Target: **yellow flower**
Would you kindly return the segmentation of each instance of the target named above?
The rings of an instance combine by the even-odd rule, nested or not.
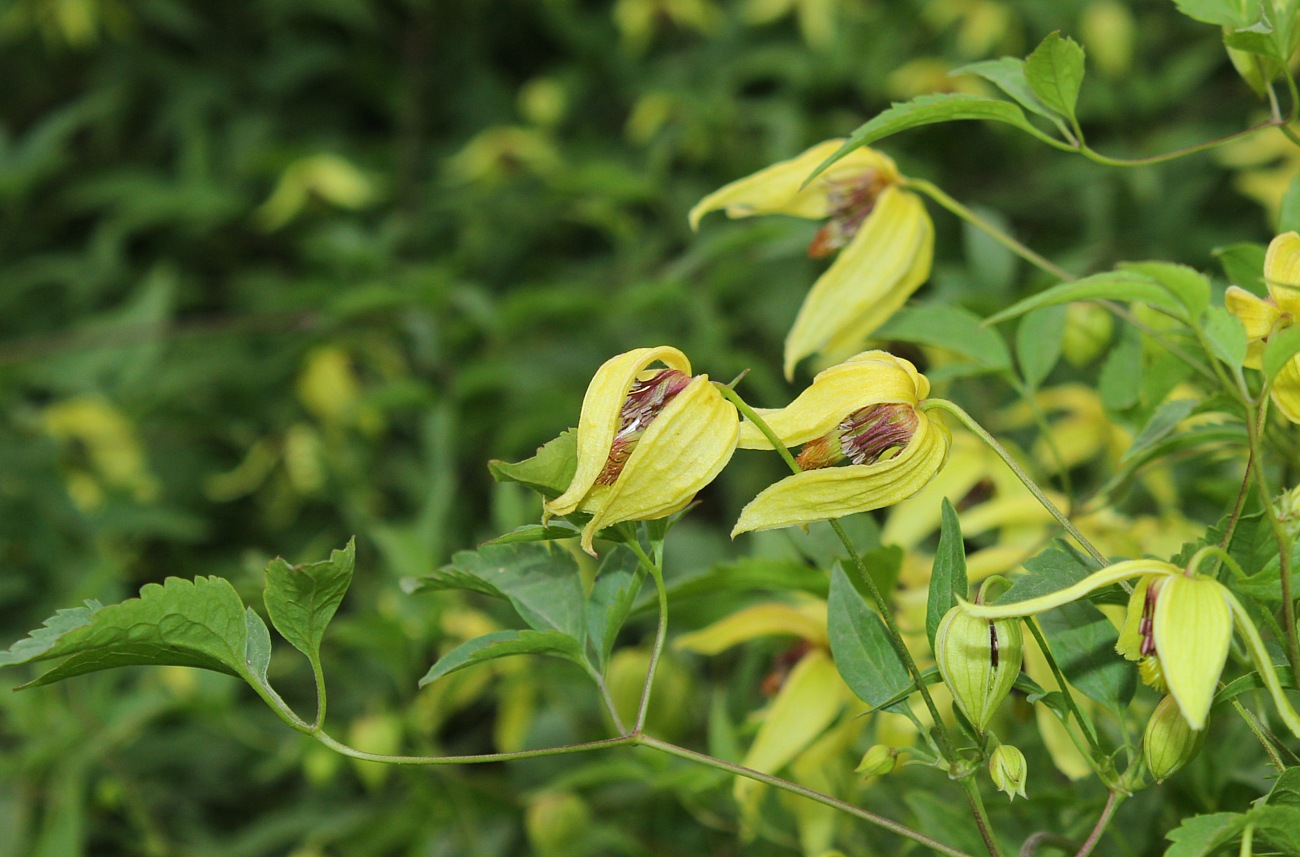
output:
[[[944,425],[917,407],[929,393],[929,382],[910,362],[881,351],[867,351],[818,374],[811,385],[784,409],[756,409],[786,447],[805,445],[797,460],[804,470],[766,488],[743,509],[731,535],[836,518],[889,505],[917,493],[945,463],[952,438]],[[770,444],[754,423],[742,423],[739,446],[750,449],[771,449]]]
[[[1271,335],[1296,323],[1300,318],[1300,234],[1288,232],[1273,239],[1267,251],[1264,268],[1264,277],[1269,297],[1261,298],[1235,285],[1228,288],[1225,298],[1226,308],[1244,324],[1250,344],[1245,364],[1251,368],[1260,368],[1264,345]],[[1272,401],[1290,422],[1300,423],[1300,355],[1296,355],[1287,362],[1275,378],[1271,389]]]
[[[818,144],[795,158],[774,165],[721,188],[700,201],[689,213],[693,229],[707,212],[724,209],[730,218],[776,213],[812,219],[828,219],[809,247],[809,255],[820,258],[841,249],[838,257],[813,286],[801,308],[785,343],[784,370],[788,378],[801,358],[824,352],[833,358],[853,352],[878,327],[886,321],[929,276],[933,253],[934,227],[919,196],[900,188],[901,177],[891,158],[865,147],[855,149],[804,187],[805,179],[845,141],[837,139]]]
[[[1143,679],[1172,695],[1188,725],[1195,731],[1204,729],[1218,680],[1226,661],[1234,623],[1283,720],[1296,736],[1300,736],[1300,718],[1287,700],[1272,665],[1271,657],[1244,607],[1228,589],[1211,577],[1187,573],[1168,562],[1141,559],[1117,563],[1095,572],[1077,584],[1047,595],[1009,604],[989,605],[963,604],[963,608],[973,616],[991,619],[1027,616],[1047,611],[1129,578],[1138,578],[1116,648],[1122,656],[1139,662]]]
[[[735,407],[725,400],[705,375],[690,377],[691,365],[683,353],[669,346],[635,349],[605,361],[593,378],[585,394],[577,432],[576,471],[565,493],[544,504],[545,517],[581,512],[592,515],[582,531],[582,548],[593,555],[592,541],[597,530],[625,521],[661,519],[682,509],[723,469],[736,447],[739,422]],[[667,368],[649,369],[657,361]]]

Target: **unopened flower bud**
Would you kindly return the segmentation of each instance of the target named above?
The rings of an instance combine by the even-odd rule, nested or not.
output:
[[[1089,363],[1103,352],[1110,340],[1113,329],[1113,320],[1109,312],[1103,308],[1093,304],[1078,303],[1070,305],[1067,311],[1067,318],[1062,340],[1062,355],[1071,366],[1081,367]]]
[[[989,770],[992,781],[999,790],[1007,794],[1013,802],[1016,795],[1027,797],[1025,787],[1027,776],[1027,762],[1022,752],[1016,747],[1009,745],[999,745],[990,756]]]
[[[1143,751],[1146,764],[1156,782],[1162,782],[1187,764],[1200,750],[1204,742],[1205,730],[1193,730],[1180,711],[1174,698],[1171,694],[1163,698],[1154,711],[1146,727],[1143,744]]]
[[[1273,509],[1281,524],[1289,541],[1293,547],[1300,538],[1300,486],[1280,495],[1273,503]]]
[[[592,822],[590,810],[580,797],[570,792],[547,792],[539,796],[525,811],[524,827],[529,841],[535,853],[541,857],[556,857],[573,853],[573,846],[590,827]]]
[[[960,709],[979,730],[984,730],[998,707],[1009,692],[1021,670],[1023,651],[1022,631],[1018,619],[987,620],[971,616],[959,606],[951,608],[941,622],[936,634],[935,656],[938,669]]]
[[[864,755],[854,772],[861,774],[865,777],[882,776],[893,771],[897,763],[897,752],[892,748],[883,744],[875,744]]]

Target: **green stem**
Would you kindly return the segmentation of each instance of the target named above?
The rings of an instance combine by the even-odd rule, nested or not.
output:
[[[1219,547],[1226,553],[1231,544],[1236,527],[1239,522],[1252,481],[1253,452],[1248,454],[1245,473],[1239,492]],[[1214,573],[1217,575],[1217,565]]]
[[[1270,128],[1283,127],[1284,121],[1271,119],[1254,126],[1219,138],[1185,147],[1163,154],[1131,159],[1112,158],[1101,154],[1085,146],[1080,147],[1079,153],[1093,162],[1107,166],[1126,167],[1148,166],[1168,162],[1179,158],[1220,147]]]
[[[976,824],[988,850],[990,857],[1002,857],[1001,851],[993,834],[989,818],[973,776],[967,775],[959,780],[965,792],[973,813]]]
[[[1247,709],[1242,704],[1238,699],[1232,698],[1231,704],[1255,736],[1268,756],[1272,765],[1276,768],[1279,773],[1283,772],[1286,768],[1285,764],[1253,714]]]
[[[917,179],[907,179],[903,185],[928,196],[939,205],[987,234],[997,242],[1042,270],[1063,281],[1073,281],[1075,277],[1052,262],[1010,236],[928,181]]]
[[[241,676],[286,725],[295,730],[307,734],[319,733],[319,725],[310,724],[298,716],[284,701],[274,689],[261,678],[250,674]]]
[[[342,755],[361,760],[404,766],[436,766],[503,762],[558,755],[563,755],[632,744],[637,742],[637,735],[625,735],[614,738],[561,746],[512,752],[456,756],[419,756],[383,754],[366,752],[341,743],[323,731],[317,731],[313,736],[318,742]]]
[[[1089,837],[1074,857],[1087,857],[1095,848],[1119,805],[1124,798],[1123,794],[1116,790],[1112,789],[1109,794],[1101,815]]]
[[[1075,842],[1059,834],[1044,831],[1035,833],[1026,839],[1019,852],[1019,857],[1034,857],[1040,847],[1050,847],[1065,852],[1072,852],[1077,849]]]
[[[667,595],[661,567],[644,552],[634,532],[628,543],[638,559],[651,575],[656,585],[659,615],[655,638],[639,704],[633,732],[639,733],[643,730],[647,716],[653,683],[666,638],[667,620]]]
[[[838,799],[783,779],[749,768],[722,760],[646,735],[640,735],[637,743],[661,752],[754,780],[806,798],[841,811],[915,842],[947,857],[971,857],[966,853],[946,845],[906,826]]]
[[[1042,652],[1071,712],[1078,723],[1090,747],[1093,759],[1099,758],[1103,753],[1091,720],[1085,717],[1073,696],[1068,683],[1036,621],[1031,617],[1026,617],[1024,621]]]
[[[1047,497],[1040,487],[1019,465],[1001,444],[970,415],[961,407],[950,401],[942,399],[928,399],[919,406],[924,410],[938,409],[950,413],[994,451],[1040,503],[1089,554],[1100,567],[1108,565],[1109,561],[1069,520]]]
[[[324,725],[327,707],[327,695],[323,669],[319,657],[319,653],[314,653],[309,658],[315,682],[317,702],[316,715],[311,727],[313,731],[319,731]]]
[[[609,692],[604,677],[590,665],[586,665],[586,670],[598,689],[603,704],[617,732],[621,735],[627,735],[628,731],[620,716]]]

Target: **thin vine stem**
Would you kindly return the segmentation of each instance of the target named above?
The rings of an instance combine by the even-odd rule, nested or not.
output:
[[[1115,158],[1104,155],[1084,145],[1078,147],[1078,153],[1097,164],[1118,167],[1135,167],[1157,165],[1190,155],[1220,147],[1271,128],[1285,127],[1286,119],[1271,119],[1242,130],[1224,136],[1157,155],[1131,159]]]
[[[654,581],[656,588],[659,614],[655,637],[639,704],[633,732],[639,733],[643,730],[647,716],[653,683],[666,638],[667,622],[667,595],[661,566],[648,556],[642,548],[634,532],[627,543],[644,567],[648,570]]]
[[[437,766],[504,762],[543,757],[570,754],[621,746],[637,743],[638,735],[630,734],[608,739],[538,749],[499,753],[452,756],[421,756],[372,753],[355,748],[338,741],[323,731],[317,731],[312,735],[318,742],[342,755],[361,760],[403,766]]]
[[[928,399],[920,404],[922,410],[938,409],[950,413],[994,451],[1040,503],[1057,521],[1089,554],[1100,568],[1109,564],[1109,560],[1081,533],[1061,510],[1051,501],[1037,484],[1020,466],[1005,448],[966,411],[951,401],[940,399]]]
[[[1090,835],[1074,857],[1088,857],[1094,850],[1119,805],[1124,800],[1124,795],[1117,790],[1111,789],[1101,815]]]

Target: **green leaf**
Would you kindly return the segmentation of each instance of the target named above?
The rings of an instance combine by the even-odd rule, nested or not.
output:
[[[973,74],[990,81],[1026,109],[1038,115],[1053,121],[1057,121],[1057,115],[1035,95],[1026,78],[1024,60],[1012,57],[1003,57],[999,59],[975,62],[950,70],[949,77],[964,74]]]
[[[997,604],[1009,604],[1043,596],[1068,587],[1082,580],[1095,569],[1091,564],[1063,542],[1056,541],[1044,551],[1024,562],[1025,573],[1013,577],[1011,587],[997,599]]]
[[[1281,853],[1293,855],[1300,854],[1300,807],[1283,803],[1276,804],[1266,803],[1251,810],[1248,814],[1251,823],[1255,825],[1255,833],[1257,841],[1261,837]]]
[[[1263,279],[1263,271],[1266,254],[1266,245],[1255,243],[1241,243],[1215,249],[1213,253],[1218,259],[1229,282],[1247,290],[1261,297],[1267,294]]]
[[[1125,262],[1118,265],[1121,270],[1134,272],[1144,276],[1164,287],[1175,296],[1188,312],[1182,316],[1187,319],[1194,319],[1210,304],[1211,286],[1209,279],[1191,267],[1173,263],[1158,261],[1146,261],[1144,262]]]
[[[1011,367],[1010,355],[1001,337],[994,331],[982,325],[980,318],[964,308],[937,304],[922,304],[897,314],[875,334],[878,338],[920,343],[951,351],[992,369],[1006,369]]]
[[[271,561],[266,568],[265,606],[275,628],[288,642],[314,662],[318,659],[320,645],[326,628],[332,619],[350,584],[355,567],[355,537],[341,550],[334,550],[327,561],[294,566],[279,558]]]
[[[912,684],[910,675],[896,653],[884,623],[878,615],[869,608],[856,588],[846,575],[841,565],[837,562],[831,571],[831,583],[828,601],[828,636],[835,665],[848,686],[860,699],[874,707],[889,700]]]
[[[1019,106],[1002,100],[966,94],[933,94],[918,97],[908,102],[896,103],[854,131],[846,143],[817,168],[804,183],[811,182],[826,169],[853,150],[909,129],[948,121],[979,120],[999,122],[1011,125],[1040,140],[1063,148],[1067,146],[1039,130],[1030,123]]]
[[[1128,462],[1149,449],[1162,440],[1198,408],[1199,401],[1194,399],[1173,399],[1160,405],[1123,455],[1120,461]]]
[[[1084,51],[1077,43],[1055,32],[1048,35],[1025,61],[1025,77],[1032,90],[1047,107],[1074,121],[1077,98],[1084,75]]]
[[[1270,805],[1300,806],[1300,768],[1292,767],[1283,771],[1274,783],[1266,799],[1266,803]]]
[[[1266,379],[1271,381],[1300,350],[1300,327],[1292,326],[1270,337],[1264,349],[1262,360],[1262,368]]]
[[[490,633],[467,641],[440,658],[419,682],[419,686],[423,687],[446,675],[472,665],[504,657],[522,654],[547,654],[564,658],[582,666],[585,662],[580,642],[571,636],[557,631],[505,630]]]
[[[1111,300],[1146,303],[1181,315],[1181,304],[1168,290],[1148,277],[1133,272],[1111,271],[1092,275],[1075,281],[1063,283],[1020,301],[988,318],[983,324],[993,325],[1041,308],[1088,300]]]
[[[564,521],[558,521],[546,526],[536,524],[522,526],[502,535],[484,542],[485,545],[495,545],[558,540],[579,537],[581,530]]]
[[[1292,231],[1300,231],[1300,176],[1291,181],[1282,201],[1276,232],[1280,234]]]
[[[576,430],[570,428],[541,447],[533,457],[514,464],[494,459],[488,463],[489,472],[497,482],[515,482],[526,486],[548,497],[557,497],[567,490],[576,469],[576,449],[577,441]]]
[[[1235,839],[1244,829],[1248,821],[1247,815],[1238,813],[1214,813],[1184,819],[1179,827],[1167,833],[1165,837],[1173,843],[1164,853],[1164,857],[1212,857],[1218,849]]]
[[[1067,316],[1066,307],[1050,307],[1031,312],[1023,318],[1016,331],[1016,350],[1022,375],[1030,388],[1037,388],[1050,374],[1060,357]]]
[[[636,598],[641,588],[642,576],[637,574],[639,563],[637,557],[627,547],[619,546],[605,553],[586,608],[586,623],[590,640],[596,651],[596,667],[603,673],[607,664],[618,634],[631,611]]]
[[[1251,25],[1225,33],[1223,39],[1225,46],[1280,62],[1284,59],[1283,47],[1279,44],[1278,35],[1268,23],[1261,20]]]
[[[1261,12],[1260,0],[1174,0],[1175,4],[1183,14],[1195,20],[1205,23],[1228,27],[1235,29],[1247,26],[1259,19]]]
[[[1211,707],[1218,706],[1242,695],[1247,692],[1267,688],[1259,672],[1251,672],[1232,681],[1219,690],[1215,695]],[[1285,689],[1294,689],[1295,685],[1290,675],[1290,668],[1284,664],[1274,664],[1274,670],[1281,686]]]
[[[1132,327],[1125,327],[1118,344],[1112,348],[1103,365],[1098,381],[1098,391],[1104,407],[1110,412],[1124,411],[1139,403],[1141,394],[1144,371],[1144,355],[1140,336]]]
[[[509,600],[526,623],[537,631],[555,631],[571,636],[582,645],[586,635],[585,600],[578,567],[572,556],[564,551],[551,549],[547,542],[499,545],[485,545],[477,551],[457,552],[449,564],[428,577],[404,582],[404,588],[413,593],[451,589],[469,589]]]
[[[1246,358],[1248,341],[1245,329],[1241,322],[1223,307],[1208,307],[1200,316],[1201,326],[1213,355],[1231,367],[1240,367]]]
[[[0,667],[66,657],[63,663],[23,687],[45,685],[66,678],[108,668],[133,665],[173,665],[203,668],[256,681],[265,668],[259,639],[250,649],[250,620],[237,593],[227,580],[217,577],[201,577],[191,581],[175,578],[143,587],[139,597],[103,608],[91,601],[83,608],[61,611],[41,628],[0,655]]]
[[[1117,712],[1122,712],[1132,698],[1137,686],[1135,666],[1114,652],[1118,634],[1113,625],[1097,608],[1087,601],[1076,601],[1040,614],[1037,619],[1057,661],[1070,683],[1087,696]]]
[[[968,584],[965,551],[959,519],[950,502],[945,497],[942,501],[940,538],[934,558],[928,593],[926,620],[926,631],[933,651],[937,629],[944,616],[951,608],[956,606],[958,597],[965,599],[968,595]]]

